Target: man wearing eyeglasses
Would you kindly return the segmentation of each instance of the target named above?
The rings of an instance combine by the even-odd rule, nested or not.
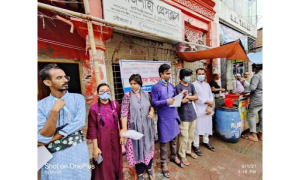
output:
[[[38,138],[38,146],[45,146],[54,157],[44,165],[41,170],[41,180],[56,179],[71,179],[86,180],[90,179],[90,167],[88,149],[83,137],[82,130],[85,124],[85,118],[86,114],[85,101],[83,95],[68,92],[68,84],[70,77],[66,75],[64,71],[55,64],[48,64],[39,73],[40,78],[44,84],[50,88],[51,94],[38,102],[38,130],[37,134]]]

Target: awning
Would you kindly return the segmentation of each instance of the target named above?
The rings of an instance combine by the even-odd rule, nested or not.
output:
[[[253,53],[249,53],[248,56],[251,62],[252,62],[256,64],[263,64],[262,59],[262,50],[261,52]]]
[[[249,61],[249,58],[248,58],[246,53],[240,40],[237,40],[212,49],[199,51],[191,52],[177,52],[178,57],[183,60],[188,62],[192,62],[204,59],[205,59],[226,58],[232,60],[236,60]]]

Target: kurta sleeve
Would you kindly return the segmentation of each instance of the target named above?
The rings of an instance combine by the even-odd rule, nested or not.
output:
[[[75,116],[68,125],[66,125],[63,129],[59,131],[59,134],[63,135],[65,137],[83,128],[85,124],[86,110],[85,104],[85,100],[83,96],[82,95],[78,95],[76,101],[77,99],[76,108],[76,112]]]
[[[51,140],[53,136],[47,137],[40,134],[41,129],[43,128],[47,121],[47,117],[46,116],[43,112],[40,106],[42,105],[39,102],[38,107],[38,126],[37,130],[38,128],[37,134],[38,142],[45,143],[43,144],[48,144]]]
[[[259,78],[257,76],[253,76],[251,80],[250,87],[249,88],[251,92],[256,90],[259,83]]]
[[[158,89],[154,86],[152,89],[152,94],[151,92],[152,96],[152,101],[151,101],[153,106],[156,107],[160,107],[169,105],[167,103],[167,99],[163,100],[160,100],[159,97],[159,93]]]
[[[208,84],[207,87],[207,88],[209,92],[209,101],[215,102],[214,101],[214,96],[212,92],[211,88]]]
[[[196,86],[198,85],[195,85],[193,82],[193,84],[195,87],[195,91],[198,96],[198,101],[197,99],[196,103],[201,104],[205,104],[206,100],[206,99],[200,96],[201,94],[198,93],[199,89],[197,90]]]
[[[87,134],[86,138],[89,139],[97,139],[97,113],[94,109],[90,108],[88,116],[88,125]]]
[[[129,93],[126,93],[123,98],[122,100],[121,111],[121,118],[128,118],[129,116],[129,109],[130,101],[130,97]]]
[[[116,110],[119,118],[121,115],[121,109],[119,103],[116,101],[114,101],[114,102],[116,106]]]

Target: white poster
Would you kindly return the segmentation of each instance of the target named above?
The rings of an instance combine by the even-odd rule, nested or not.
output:
[[[139,74],[141,75],[143,84],[142,89],[147,92],[151,92],[153,85],[155,85],[159,80],[160,82],[160,77],[158,71],[159,67],[163,64],[167,64],[171,66],[170,62],[164,61],[153,61],[133,60],[122,60],[118,63],[120,63],[120,68],[122,83],[124,91],[124,93],[129,92],[131,89],[129,82],[129,79],[132,74]],[[170,82],[172,82],[172,79],[170,79]]]
[[[104,19],[110,22],[118,24],[135,28],[141,30],[173,38],[183,40],[182,27],[182,19],[181,10],[175,8],[161,1],[157,0],[103,0],[103,5]]]

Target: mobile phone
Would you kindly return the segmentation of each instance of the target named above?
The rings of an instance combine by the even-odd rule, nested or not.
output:
[[[103,160],[102,156],[101,155],[100,153],[98,156],[97,163],[100,164]]]

